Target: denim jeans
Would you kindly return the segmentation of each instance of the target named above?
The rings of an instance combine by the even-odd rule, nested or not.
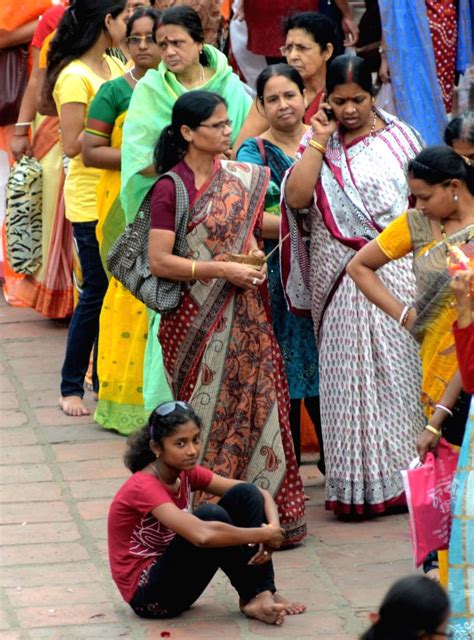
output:
[[[83,277],[83,283],[78,304],[73,314],[69,328],[65,357],[61,374],[61,393],[62,397],[73,396],[78,396],[82,398],[84,394],[84,379],[88,368],[91,352],[98,337],[99,327],[99,318],[103,300],[108,286],[108,280],[101,262],[98,243],[95,233],[97,222],[91,222],[73,223],[73,231],[79,255]],[[97,376],[94,371],[94,389],[98,390]]]
[[[248,601],[263,591],[275,592],[274,575],[272,561],[260,565],[248,566],[248,560],[258,551],[258,546],[241,546],[214,548],[198,547],[177,534],[164,552],[142,575],[138,588],[129,604],[138,616],[146,618],[161,618],[174,617],[191,606],[203,592],[219,568],[227,575],[242,600]],[[265,520],[263,495],[253,484],[242,483],[230,489],[220,500],[218,504],[204,504],[195,511],[195,515],[202,520],[217,521],[240,527],[260,527]]]

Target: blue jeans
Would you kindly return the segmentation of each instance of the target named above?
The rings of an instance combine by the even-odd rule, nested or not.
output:
[[[98,337],[99,327],[99,318],[103,300],[108,286],[108,280],[101,262],[98,243],[95,232],[97,221],[92,222],[73,223],[73,231],[79,255],[83,277],[83,284],[78,303],[71,320],[69,327],[65,357],[62,369],[61,392],[62,397],[73,396],[78,396],[82,398],[84,394],[84,379],[88,368],[91,352]],[[94,389],[98,391],[98,382],[94,366]]]

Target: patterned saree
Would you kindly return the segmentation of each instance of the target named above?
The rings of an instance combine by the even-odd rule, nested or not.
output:
[[[203,422],[201,463],[223,476],[253,482],[271,492],[278,507],[282,525],[286,531],[286,544],[299,542],[306,535],[303,489],[296,462],[289,426],[289,400],[282,359],[267,313],[266,286],[257,292],[241,290],[222,278],[207,282],[196,281],[187,289],[178,310],[162,315],[159,333],[165,368],[175,398],[191,402]],[[199,261],[222,260],[226,253],[248,253],[252,234],[260,234],[264,199],[268,181],[267,170],[260,167],[223,161],[216,164],[216,169],[207,184],[200,189],[191,208],[187,239],[190,257]]]

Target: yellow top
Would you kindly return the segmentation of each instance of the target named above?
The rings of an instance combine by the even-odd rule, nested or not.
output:
[[[412,241],[409,227],[407,219],[407,213],[405,212],[388,225],[385,230],[380,233],[376,238],[377,244],[384,254],[391,260],[396,260],[408,254],[412,249]]]
[[[101,169],[85,167],[82,160],[83,155],[79,154],[70,160],[65,182],[64,191],[66,218],[73,222],[89,222],[98,220],[97,201],[97,187],[101,173]],[[66,66],[60,73],[54,87],[53,96],[59,114],[62,106],[69,103],[81,103],[86,105],[84,117],[84,129],[86,124],[88,109],[99,88],[107,80],[96,74],[93,70],[80,60],[75,60]],[[110,80],[125,74],[125,67],[118,59],[105,55],[104,58],[107,62],[111,73]]]

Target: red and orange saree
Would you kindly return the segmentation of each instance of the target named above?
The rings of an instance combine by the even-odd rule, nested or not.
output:
[[[278,507],[282,525],[286,531],[286,544],[296,543],[305,537],[304,496],[293,447],[289,424],[289,399],[282,359],[267,312],[266,285],[257,292],[241,290],[222,278],[206,282],[196,281],[186,290],[179,308],[161,316],[159,339],[162,346],[165,369],[175,398],[190,402],[203,421],[201,463],[223,476],[252,482],[272,493]],[[220,260],[228,253],[247,253],[253,233],[260,236],[268,176],[266,168],[223,161],[217,163],[213,175],[197,194],[191,209],[187,238],[190,258],[203,261]]]

